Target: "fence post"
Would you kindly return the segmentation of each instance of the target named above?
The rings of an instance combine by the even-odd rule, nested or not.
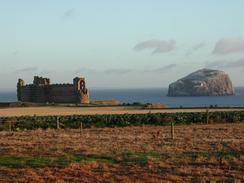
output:
[[[59,118],[57,115],[56,123],[57,129],[60,129]]]
[[[35,113],[33,116],[33,121],[32,119],[33,124],[33,128],[36,129],[40,128],[39,127],[37,121],[37,117]]]
[[[209,124],[209,108],[207,108],[206,111],[206,123]]]
[[[12,123],[10,119],[9,121],[9,130],[11,133],[12,129]]]
[[[81,121],[80,123],[80,135],[82,135],[83,127],[83,125]]]
[[[175,122],[171,121],[171,139],[174,140],[174,133],[175,135],[174,128],[174,123]]]

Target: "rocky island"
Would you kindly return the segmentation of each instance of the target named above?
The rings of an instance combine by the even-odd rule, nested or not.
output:
[[[232,83],[228,75],[224,71],[208,69],[202,69],[192,73],[185,77],[180,79],[175,82],[171,83],[169,86],[168,92],[168,96],[227,96],[234,95],[234,91],[232,85]]]

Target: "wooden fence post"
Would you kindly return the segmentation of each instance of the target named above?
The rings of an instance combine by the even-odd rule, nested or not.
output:
[[[59,118],[57,115],[56,123],[57,129],[60,129]]]
[[[174,140],[175,133],[174,130],[174,123],[175,122],[171,121],[171,139]]]
[[[80,135],[82,135],[83,127],[83,125],[81,121],[80,123]]]
[[[11,133],[12,129],[12,123],[10,119],[9,121],[9,130]]]
[[[209,124],[209,109],[207,107],[206,112],[206,124]]]

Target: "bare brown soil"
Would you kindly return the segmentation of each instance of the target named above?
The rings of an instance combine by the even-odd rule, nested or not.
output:
[[[106,114],[137,114],[150,113],[148,112],[154,113],[167,112],[165,113],[186,112],[204,112],[207,110],[205,109],[152,109],[154,110],[146,109],[141,109],[141,107],[60,107],[55,106],[51,107],[26,107],[8,108],[4,108],[0,109],[0,116],[14,116],[35,115],[39,116],[52,115],[85,115]],[[209,112],[214,111],[244,111],[244,109],[233,109],[229,108],[231,109],[210,109]]]
[[[0,182],[193,182],[220,181],[239,182],[244,181],[244,124],[217,124],[213,125],[203,125],[175,126],[175,140],[171,139],[170,127],[152,126],[136,127],[114,128],[102,128],[84,129],[81,134],[79,130],[53,130],[55,129],[16,132],[0,132],[0,158],[5,156],[36,157],[40,158],[65,157],[69,158],[72,154],[78,157],[87,157],[80,161],[72,162],[64,166],[56,166],[30,167],[14,168],[7,165],[0,165]]]

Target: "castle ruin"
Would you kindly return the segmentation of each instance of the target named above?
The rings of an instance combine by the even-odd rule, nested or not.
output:
[[[17,97],[18,101],[26,102],[41,103],[48,103],[46,102],[55,103],[69,103],[88,104],[89,102],[89,94],[88,90],[86,86],[85,78],[81,78],[77,77],[73,79],[73,84],[51,84],[49,78],[45,78],[36,76],[34,76],[33,84],[31,84],[25,85],[24,80],[20,79],[18,80],[17,87]]]

